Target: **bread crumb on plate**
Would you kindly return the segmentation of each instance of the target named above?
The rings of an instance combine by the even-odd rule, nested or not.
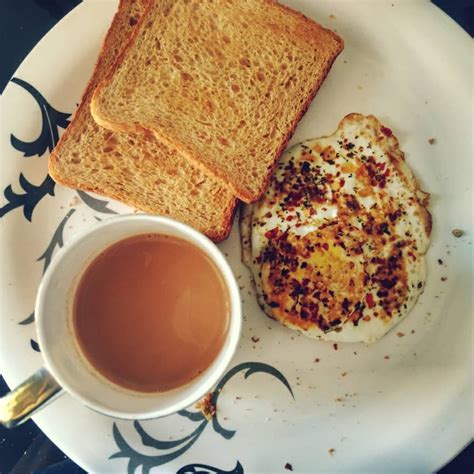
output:
[[[209,393],[202,399],[195,404],[195,408],[201,411],[201,412],[207,420],[211,420],[216,413],[216,407],[213,402],[212,400],[213,396],[213,392]]]

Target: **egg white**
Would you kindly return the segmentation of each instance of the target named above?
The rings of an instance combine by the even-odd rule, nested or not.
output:
[[[426,277],[424,255],[428,248],[431,229],[431,218],[427,209],[428,195],[421,191],[391,130],[385,127],[373,116],[350,114],[343,119],[334,134],[294,146],[284,154],[278,164],[268,190],[259,202],[242,207],[240,226],[242,242],[243,261],[252,270],[258,302],[267,315],[310,337],[338,342],[372,342],[383,336],[409,313],[423,289]],[[398,253],[406,283],[402,300],[396,300],[396,309],[388,305],[388,297],[379,297],[381,281],[368,282],[363,296],[359,292],[360,306],[366,306],[357,312],[357,320],[341,317],[332,321],[339,323],[330,328],[298,318],[299,302],[282,300],[277,308],[271,306],[269,300],[274,289],[269,274],[272,263],[264,263],[266,252],[276,248],[275,232],[294,244],[306,239],[320,246],[320,234],[329,225],[338,225],[343,239],[360,242],[361,255],[348,256],[332,241],[327,251],[319,249],[311,258],[315,266],[326,272],[322,277],[342,293],[351,289],[339,287],[348,279],[336,272],[345,272],[349,265],[354,265],[354,279],[371,269],[382,269],[387,278],[381,283],[392,284],[389,272],[382,268],[383,263],[373,264],[374,257],[388,259],[396,245],[404,245]],[[386,233],[374,235],[366,234],[367,224],[373,217],[378,224],[386,221],[389,228]],[[395,209],[402,214],[395,219],[381,214],[382,209]],[[344,205],[354,198],[358,208],[352,211]],[[294,190],[296,205],[284,203]],[[299,267],[289,277],[301,278]],[[322,184],[313,185],[313,171]],[[286,314],[291,305],[295,305],[290,320]],[[402,284],[396,283],[392,290],[401,292]],[[371,294],[370,307],[367,292]],[[311,197],[304,197],[308,191]]]

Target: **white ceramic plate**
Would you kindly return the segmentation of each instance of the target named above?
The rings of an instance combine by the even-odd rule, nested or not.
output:
[[[142,423],[113,420],[88,410],[66,395],[35,417],[37,424],[63,451],[86,470],[100,472],[123,471],[137,467],[167,472],[243,472],[281,472],[287,462],[297,471],[428,472],[440,467],[460,450],[472,437],[471,411],[472,391],[472,120],[472,41],[445,15],[425,0],[381,1],[296,0],[288,3],[342,35],[347,45],[293,137],[292,143],[332,132],[341,118],[349,112],[373,113],[394,130],[423,188],[431,193],[434,224],[432,244],[428,254],[428,286],[413,312],[391,333],[374,345],[340,344],[336,351],[331,343],[313,341],[285,329],[265,317],[258,308],[246,269],[240,262],[240,247],[236,225],[230,238],[221,245],[242,285],[245,323],[241,344],[218,400],[218,419],[208,423],[192,411]],[[34,49],[15,74],[2,96],[1,151],[0,251],[1,273],[0,352],[2,374],[12,387],[42,365],[31,314],[40,277],[57,249],[75,233],[114,213],[127,210],[125,206],[53,185],[46,177],[47,156],[75,106],[90,75],[102,39],[116,7],[116,1],[86,1],[70,13]],[[464,230],[464,236],[456,239],[451,232],[455,227]]]

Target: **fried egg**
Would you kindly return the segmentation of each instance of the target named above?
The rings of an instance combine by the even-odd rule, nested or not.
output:
[[[244,262],[252,271],[258,302],[266,314],[292,329],[298,330],[309,337],[340,342],[372,342],[383,336],[409,313],[425,286],[425,270],[424,255],[428,248],[431,231],[431,217],[427,209],[429,195],[421,191],[391,130],[381,124],[376,117],[351,114],[343,118],[334,134],[299,144],[288,150],[278,163],[268,189],[261,200],[242,208],[240,226]]]

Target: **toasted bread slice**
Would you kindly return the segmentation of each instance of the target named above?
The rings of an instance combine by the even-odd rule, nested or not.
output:
[[[90,101],[96,85],[104,76],[129,38],[144,10],[146,1],[122,0],[108,32],[92,77],[73,120],[49,157],[49,172],[54,180],[67,186],[95,192],[118,200],[144,211],[156,214],[166,215],[191,225],[215,241],[223,240],[230,231],[236,200],[228,188],[215,179],[206,175],[180,154],[157,141],[152,135],[136,135],[112,132],[97,125],[90,114]]]
[[[195,163],[230,186],[236,196],[246,202],[255,201],[263,194],[275,164],[300,119],[327,75],[334,60],[344,47],[342,39],[299,13],[270,0],[151,0],[135,34],[105,79],[96,90],[91,104],[93,117],[101,125],[115,131],[129,131],[151,130],[160,141],[180,150]]]

